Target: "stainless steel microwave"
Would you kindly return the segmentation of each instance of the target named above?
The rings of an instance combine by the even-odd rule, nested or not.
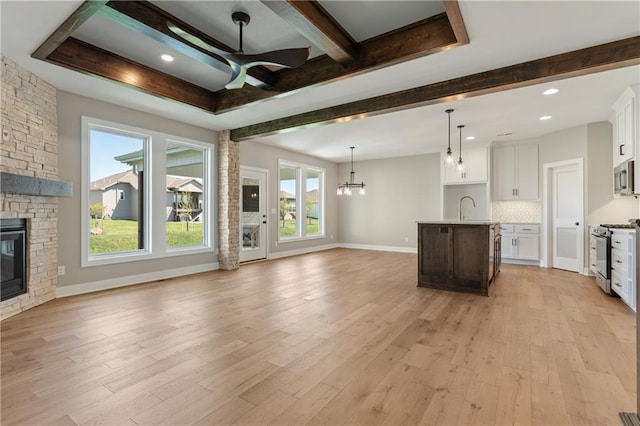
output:
[[[614,190],[615,194],[624,195],[634,195],[634,160],[629,160],[624,162],[618,166],[614,170]]]

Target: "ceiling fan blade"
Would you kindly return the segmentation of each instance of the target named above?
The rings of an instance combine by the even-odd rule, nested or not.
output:
[[[170,30],[185,40],[194,45],[217,55],[225,59],[229,62],[229,60],[233,54],[233,53],[222,50],[212,46],[196,36],[189,33],[171,22],[167,21],[167,25]]]
[[[259,65],[272,65],[291,68],[295,68],[305,63],[308,58],[310,51],[310,47],[298,48],[278,50],[255,54],[244,54],[236,53],[232,54],[230,59],[239,64],[252,66]]]
[[[232,74],[230,80],[224,87],[229,90],[234,89],[239,89],[243,87],[245,83],[246,77],[246,72],[249,67],[239,65],[235,63],[231,63]]]

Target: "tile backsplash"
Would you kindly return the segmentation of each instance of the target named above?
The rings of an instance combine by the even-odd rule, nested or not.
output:
[[[542,202],[534,202],[514,201],[512,202],[492,202],[492,219],[496,221],[507,223],[541,223],[542,219]]]

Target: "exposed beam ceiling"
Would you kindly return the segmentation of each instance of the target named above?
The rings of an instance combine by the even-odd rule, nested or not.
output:
[[[640,64],[640,36],[630,38],[492,70],[437,83],[331,107],[235,129],[231,130],[231,140],[239,141],[311,127],[345,121],[437,103],[453,99],[459,99],[523,87],[535,84],[600,72]]]
[[[208,44],[221,50],[231,52],[235,50],[191,26],[185,22],[166,12],[149,2],[131,1],[112,1],[107,2],[106,7],[102,8],[98,13],[141,34],[158,41],[193,58],[200,60],[224,72],[229,72],[229,66],[226,60],[197,47],[193,47],[169,29],[167,23],[170,22],[204,41]],[[276,82],[273,72],[262,66],[248,68],[246,81],[253,86],[271,86]]]
[[[215,98],[213,92],[145,66],[73,38],[69,37],[66,41],[59,46],[46,60],[70,69],[120,82],[136,89],[155,94],[160,97],[173,100],[212,112],[215,108]]]
[[[262,0],[265,5],[295,28],[311,42],[318,47],[336,62],[345,63],[354,60],[354,54],[356,50],[356,43],[352,38],[322,7],[316,0],[307,0],[303,1],[291,0],[282,1]]]
[[[456,39],[446,14],[441,14],[359,43],[355,60],[345,64],[339,64],[326,55],[321,56],[308,61],[303,65],[294,69],[284,69],[276,72],[277,81],[274,92],[247,87],[242,90],[225,90],[217,92],[217,112],[221,113],[239,108],[261,101],[286,94],[294,93],[303,89],[335,81],[445,50],[461,45]]]
[[[40,45],[38,49],[32,54],[32,57],[43,60],[45,59],[59,46],[79,27],[98,11],[108,1],[86,1],[77,8],[54,33],[50,35],[44,43]]]
[[[141,73],[151,68],[77,40],[63,43],[79,25],[94,14],[99,13],[139,33],[168,45],[182,53],[218,68],[222,65],[219,58],[189,46],[167,28],[167,21],[173,22],[212,45],[228,51],[232,49],[146,1],[99,1],[85,1],[32,56],[61,66],[115,81],[161,97],[185,103],[218,114],[261,102],[403,62],[468,43],[468,38],[455,0],[447,0],[447,13],[428,18],[356,44],[333,18],[314,2],[289,1],[286,5],[296,10],[297,18],[290,18],[292,23],[305,15],[307,32],[315,32],[315,41],[342,61],[349,60],[341,64],[326,54],[308,61],[301,67],[273,72],[265,68],[252,67],[250,83],[274,89],[268,90],[247,86],[239,90],[220,90],[215,93],[166,74],[151,70],[154,77],[162,79],[160,85],[143,78]],[[184,96],[188,87],[193,87],[193,96]],[[164,87],[181,87],[174,92]]]

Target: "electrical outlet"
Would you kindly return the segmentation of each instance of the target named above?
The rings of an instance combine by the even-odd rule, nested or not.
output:
[[[404,242],[407,243],[409,242],[409,238],[406,236],[405,235]]]
[[[66,269],[64,265],[62,266],[58,266],[57,270],[57,274],[58,276],[62,276],[65,275],[66,271]]]

